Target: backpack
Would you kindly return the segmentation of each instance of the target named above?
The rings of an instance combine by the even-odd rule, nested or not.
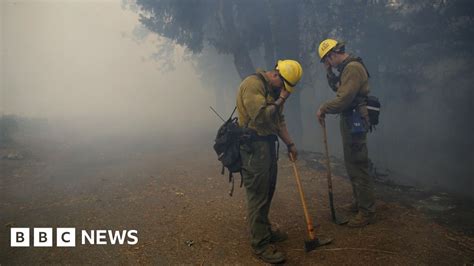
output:
[[[241,172],[242,168],[242,163],[240,155],[240,144],[241,136],[243,135],[242,130],[238,124],[238,118],[236,117],[232,118],[233,113],[235,112],[236,108],[235,108],[228,120],[224,122],[224,124],[219,127],[215,140],[213,147],[218,157],[218,159],[222,164],[222,169],[221,173],[223,176],[225,172],[225,168],[227,168],[229,175],[229,183],[231,183],[231,187],[228,194],[232,197],[234,188],[234,182],[233,173],[240,173],[241,177],[241,182],[240,187],[242,187],[242,176]]]
[[[240,187],[243,185],[242,172],[242,161],[240,155],[240,144],[250,139],[251,130],[246,127],[242,128],[239,126],[237,117],[232,118],[237,108],[236,106],[229,118],[225,121],[221,118],[225,122],[219,127],[213,147],[218,157],[218,159],[222,164],[221,174],[225,175],[225,169],[227,169],[229,176],[228,175],[230,185],[229,194],[231,196],[233,195],[234,187],[234,180],[233,173],[240,173],[241,178]],[[265,80],[260,74],[256,73],[255,76],[259,77],[265,86],[265,99],[269,91],[267,90]]]

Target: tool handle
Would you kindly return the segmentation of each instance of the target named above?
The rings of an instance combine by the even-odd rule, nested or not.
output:
[[[330,163],[330,159],[328,145],[327,136],[327,132],[325,124],[322,125],[323,133],[323,139],[325,150],[326,160],[327,176],[328,188],[330,192],[331,194],[332,192],[332,180],[331,176],[332,176]]]
[[[305,200],[304,194],[301,183],[299,175],[297,170],[295,161],[292,154],[290,152],[290,159],[291,159],[297,185],[299,192],[303,208],[307,226],[307,228],[310,239],[315,239],[315,236],[314,229],[311,217],[309,216]]]
[[[332,180],[332,176],[330,163],[330,159],[328,145],[327,136],[327,132],[326,128],[325,123],[322,124],[323,134],[323,139],[325,150],[326,159],[327,177],[328,188],[329,200],[331,215],[334,222],[336,220],[335,213],[334,203],[333,199]]]

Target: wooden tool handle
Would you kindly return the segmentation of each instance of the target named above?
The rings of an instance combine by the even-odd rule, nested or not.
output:
[[[307,228],[310,239],[315,239],[315,236],[314,229],[311,217],[309,216],[305,200],[304,194],[297,169],[295,161],[292,154],[290,152],[290,158],[292,162],[294,172],[301,200],[303,208],[307,226]]]

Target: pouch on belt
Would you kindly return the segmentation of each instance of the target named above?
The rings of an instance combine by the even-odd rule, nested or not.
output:
[[[355,134],[366,133],[367,131],[364,120],[360,112],[355,109],[354,109],[349,117],[349,119],[351,127],[351,134]]]

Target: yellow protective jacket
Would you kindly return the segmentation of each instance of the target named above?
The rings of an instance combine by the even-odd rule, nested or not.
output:
[[[285,123],[282,107],[278,107],[275,112],[274,107],[271,107],[279,96],[272,90],[264,71],[260,71],[255,75],[251,75],[245,78],[241,83],[238,90],[237,99],[237,107],[239,123],[240,127],[247,127],[256,130],[257,134],[261,136],[266,136],[272,134],[278,135],[280,129]],[[265,80],[264,84],[261,77]],[[261,75],[260,77],[256,75]]]
[[[335,98],[324,103],[321,107],[322,112],[332,114],[341,113],[351,108],[359,107],[359,110],[363,117],[367,117],[366,98],[370,91],[369,87],[367,71],[362,64],[356,61],[352,61],[346,65],[340,77],[340,83],[336,91],[336,98]]]

